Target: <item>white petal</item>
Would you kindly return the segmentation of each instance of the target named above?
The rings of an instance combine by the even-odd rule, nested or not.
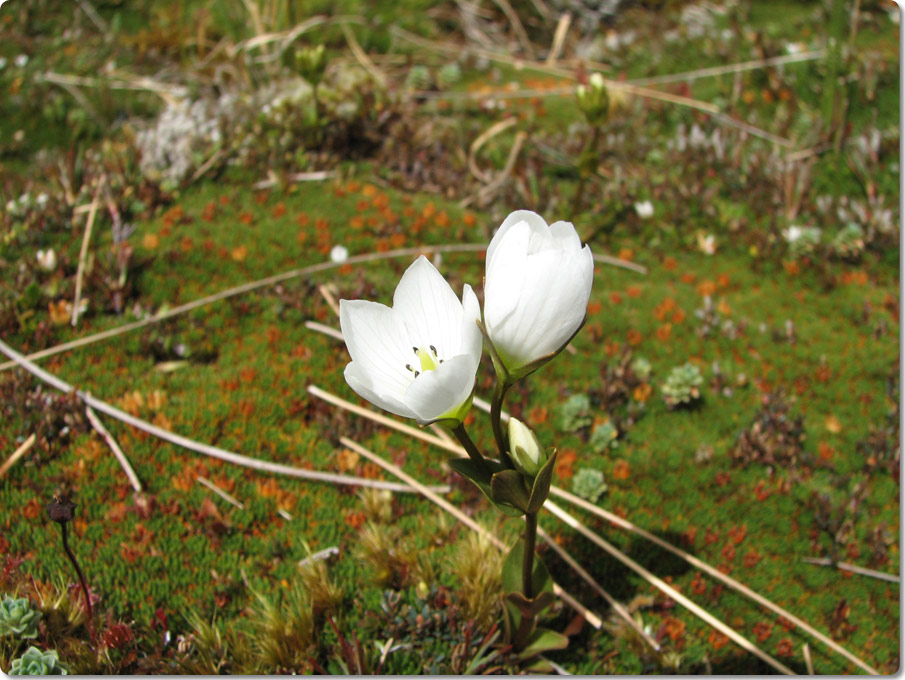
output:
[[[516,225],[523,222],[528,226],[528,233],[537,232],[547,229],[547,223],[542,217],[533,211],[525,210],[519,210],[511,213],[503,222],[493,237],[488,247],[486,255],[486,260],[488,271],[492,265],[497,252],[501,250],[500,245],[511,228]]]
[[[474,362],[471,356],[462,354],[445,361],[434,370],[423,372],[409,387],[405,396],[405,406],[411,409],[419,423],[424,423],[454,415],[460,406],[467,400],[474,390],[475,378]]]
[[[394,414],[410,418],[415,417],[415,413],[393,394],[381,390],[382,385],[373,380],[373,375],[362,369],[362,363],[353,361],[347,365],[344,371],[344,377],[351,388],[360,396],[379,407]]]
[[[433,343],[442,359],[459,353],[458,338],[461,320],[462,306],[449,284],[426,257],[420,256],[404,273],[395,291],[393,309],[399,316],[408,334],[409,347],[427,347]]]
[[[405,369],[405,365],[413,360],[408,339],[405,330],[394,311],[379,303],[360,300],[340,300],[340,319],[341,329],[352,361],[359,364],[357,371],[359,376],[369,375],[369,384],[382,384],[384,391],[390,391],[400,400],[413,378],[411,373]]]
[[[462,300],[463,311],[460,335],[461,339],[460,353],[472,357],[475,372],[482,356],[483,345],[483,337],[477,324],[481,318],[480,305],[476,295],[469,284],[464,284]]]

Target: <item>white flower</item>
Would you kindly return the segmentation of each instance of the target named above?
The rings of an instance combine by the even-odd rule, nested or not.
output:
[[[344,246],[340,245],[336,245],[331,249],[330,254],[330,259],[332,262],[339,263],[345,262],[348,258],[348,249]]]
[[[477,297],[469,285],[465,284],[461,303],[443,277],[425,257],[421,255],[404,273],[394,293],[392,309],[380,303],[358,300],[340,300],[341,329],[352,361],[346,367],[344,375],[349,386],[359,395],[378,406],[397,415],[414,418],[422,425],[446,418],[461,421],[470,406],[482,347],[482,337],[476,322],[481,318]]]
[[[647,219],[653,216],[654,212],[654,208],[651,202],[646,200],[646,201],[639,202],[634,204],[634,207],[639,217],[643,219]]]
[[[20,54],[15,57],[14,62],[15,66],[20,68],[24,68],[27,64],[30,58],[25,54]]]
[[[572,223],[560,221],[548,226],[541,216],[531,211],[521,210],[512,213],[506,218],[491,241],[486,254],[484,321],[487,334],[508,372],[516,378],[526,374],[533,368],[527,365],[550,358],[567,344],[583,323],[593,279],[594,265],[590,248],[582,244]]]
[[[57,259],[53,249],[49,249],[46,251],[40,250],[36,252],[36,257],[39,267],[43,270],[49,272],[55,270],[57,265]]]
[[[0,57],[0,70],[4,69],[7,65],[7,59],[4,57]]]
[[[699,230],[696,234],[697,245],[700,251],[708,255],[714,255],[717,247],[715,237],[713,234],[703,232]]]

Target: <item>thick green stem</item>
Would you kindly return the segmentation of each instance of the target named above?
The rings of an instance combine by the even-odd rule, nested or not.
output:
[[[535,595],[533,588],[532,578],[537,530],[537,513],[526,513],[525,518],[526,525],[525,525],[523,565],[522,575],[523,585],[523,593],[527,599],[533,599]]]
[[[503,431],[501,421],[502,404],[509,386],[504,381],[498,381],[492,398],[490,416],[494,436],[499,453],[500,461],[504,463],[507,461],[507,443]]]
[[[489,474],[490,470],[484,457],[466,430],[463,423],[459,422],[451,431],[456,438],[465,449],[471,459],[480,465]]]

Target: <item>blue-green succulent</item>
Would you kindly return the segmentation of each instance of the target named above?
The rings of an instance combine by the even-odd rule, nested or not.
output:
[[[592,503],[596,503],[600,497],[607,489],[603,473],[599,470],[591,468],[582,468],[573,476],[571,487],[574,494],[583,498]]]
[[[689,404],[700,398],[700,387],[703,382],[703,377],[698,367],[690,363],[685,363],[684,365],[675,367],[671,370],[665,382],[661,387],[663,397],[669,407],[673,408],[685,404]]]
[[[58,655],[54,649],[45,652],[34,646],[30,646],[22,656],[13,660],[8,675],[67,675],[68,671],[60,665]]]
[[[7,636],[13,636],[20,639],[32,639],[38,636],[38,623],[42,616],[41,612],[32,608],[28,598],[14,598],[6,594],[0,602],[0,637]]]

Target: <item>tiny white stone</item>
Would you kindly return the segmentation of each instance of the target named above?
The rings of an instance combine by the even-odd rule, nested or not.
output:
[[[349,255],[348,250],[345,246],[340,245],[336,245],[331,249],[330,254],[330,258],[332,262],[339,263],[345,262],[348,258]]]
[[[647,219],[653,216],[654,212],[654,208],[651,202],[646,200],[641,202],[635,203],[634,207],[638,216],[643,219]]]

